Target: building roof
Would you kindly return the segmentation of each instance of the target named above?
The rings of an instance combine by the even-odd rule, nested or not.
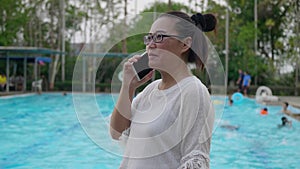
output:
[[[7,55],[7,54],[11,55],[12,54],[36,54],[45,55],[58,54],[62,54],[62,52],[57,50],[49,49],[45,48],[31,47],[25,47],[9,46],[0,46],[0,54],[2,54],[2,53]]]

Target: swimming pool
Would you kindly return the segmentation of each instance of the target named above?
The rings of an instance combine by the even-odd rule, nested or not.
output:
[[[43,94],[41,95],[32,95],[24,97],[11,98],[7,99],[0,99],[0,133],[1,137],[0,142],[1,147],[0,152],[0,168],[41,168],[45,169],[49,168],[70,168],[74,169],[93,168],[114,169],[119,165],[121,158],[105,151],[92,142],[82,129],[76,115],[74,108],[71,94],[64,96],[60,94]],[[99,95],[97,98],[103,114],[108,116],[113,106],[113,102],[108,95]]]
[[[293,128],[278,128],[277,125],[281,123],[281,118],[283,115],[281,112],[281,106],[267,106],[258,104],[252,99],[243,99],[242,104],[235,104],[232,106],[226,106],[221,120],[220,125],[227,124],[235,126],[239,126],[239,130],[229,130],[225,128],[218,127],[213,134],[211,150],[211,168],[234,169],[238,169],[242,168],[249,169],[253,169],[262,168],[266,169],[293,168],[300,168],[299,158],[300,152],[300,126],[299,122],[288,117],[289,120],[292,120],[293,124]],[[260,115],[260,110],[266,106],[268,109],[268,115]]]
[[[60,94],[44,94],[40,95],[27,95],[22,97],[4,98],[0,98],[0,143],[1,147],[0,152],[0,168],[76,168],[89,168],[114,169],[118,167],[121,160],[120,156],[111,153],[95,144],[85,133],[78,120],[73,104],[73,99],[71,93],[64,97]],[[224,128],[218,127],[214,130],[211,149],[211,168],[217,169],[236,168],[300,168],[299,160],[300,150],[299,144],[300,138],[299,131],[300,127],[299,122],[293,120],[293,128],[284,128],[278,129],[277,126],[281,121],[280,106],[267,106],[269,110],[269,115],[265,116],[260,115],[259,112],[263,105],[256,104],[252,99],[244,99],[242,103],[231,106],[226,106],[218,125],[227,124],[239,126],[239,130],[231,130]],[[107,117],[110,113],[114,104],[111,96],[107,94],[99,94],[95,97],[102,117]],[[221,110],[223,100],[218,100],[218,97],[213,97],[217,112]],[[89,99],[82,99],[82,105],[89,106]],[[97,131],[102,137],[106,137],[107,131]]]

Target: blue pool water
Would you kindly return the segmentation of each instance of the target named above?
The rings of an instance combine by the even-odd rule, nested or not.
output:
[[[31,95],[22,97],[6,98],[0,98],[0,168],[12,168],[16,169],[33,168],[67,168],[78,169],[87,168],[114,169],[118,167],[121,161],[121,157],[110,152],[94,143],[84,131],[79,122],[74,108],[72,95],[63,96],[60,94],[44,94],[40,95]],[[216,120],[216,127],[213,133],[211,151],[211,168],[218,169],[234,168],[238,169],[243,168],[247,169],[266,168],[274,169],[285,168],[300,168],[299,158],[300,154],[300,127],[299,122],[293,120],[293,127],[277,129],[277,125],[281,123],[281,106],[267,106],[270,113],[266,116],[259,115],[259,110],[265,106],[256,103],[250,99],[244,99],[242,103],[231,106],[226,106],[224,110],[222,106],[223,100],[213,97],[215,105],[216,111],[223,111],[222,116]],[[111,96],[104,94],[97,94],[96,99],[101,114],[105,119],[110,113],[114,104]],[[224,125],[230,125],[239,126],[239,130],[230,130],[219,126]],[[90,100],[86,99],[86,102],[81,105],[88,105]],[[108,131],[99,131],[99,133],[105,133]]]
[[[34,95],[30,96],[6,99],[0,99],[0,146],[0,168],[11,168],[24,169],[41,168],[45,169],[50,168],[91,169],[116,169],[120,162],[121,157],[112,154],[105,151],[90,140],[81,127],[76,115],[74,108],[71,94],[64,96],[60,94],[44,94],[42,95]],[[112,99],[106,94],[97,96],[99,106],[101,106],[103,115],[108,115],[113,107]]]
[[[299,158],[300,154],[300,126],[299,122],[288,117],[289,120],[292,120],[293,128],[278,128],[277,124],[281,124],[281,118],[283,115],[281,112],[281,106],[265,106],[258,104],[252,99],[243,99],[242,103],[231,106],[226,106],[219,126],[223,124],[229,124],[235,126],[239,126],[239,130],[229,130],[218,126],[213,134],[211,150],[211,168],[232,169],[238,169],[242,168],[249,169],[256,169],[260,168],[267,169],[300,168]],[[269,115],[260,115],[260,110],[265,107],[268,108]]]

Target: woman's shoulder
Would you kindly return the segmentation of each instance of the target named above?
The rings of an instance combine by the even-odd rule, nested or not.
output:
[[[153,81],[149,84],[146,86],[144,90],[157,88],[158,85],[161,81],[161,79],[156,79],[158,80]]]
[[[194,76],[189,76],[191,77],[188,77],[182,80],[181,82],[181,86],[185,86],[190,89],[192,90],[197,88],[201,89],[205,88],[206,90],[207,88],[198,77]]]
[[[192,95],[190,96],[197,95],[209,95],[208,88],[204,85],[200,79],[195,76],[192,76],[185,79],[184,80],[180,85],[181,90],[182,94],[187,95]]]
[[[161,80],[162,79],[157,79],[159,80],[156,80],[147,85],[139,94],[144,93],[148,93],[146,92],[151,91],[155,89],[155,87],[156,89],[158,85]]]

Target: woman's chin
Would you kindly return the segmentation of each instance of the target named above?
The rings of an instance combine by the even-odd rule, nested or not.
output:
[[[155,61],[153,61],[149,60],[149,67],[153,69],[156,69],[158,65]]]

